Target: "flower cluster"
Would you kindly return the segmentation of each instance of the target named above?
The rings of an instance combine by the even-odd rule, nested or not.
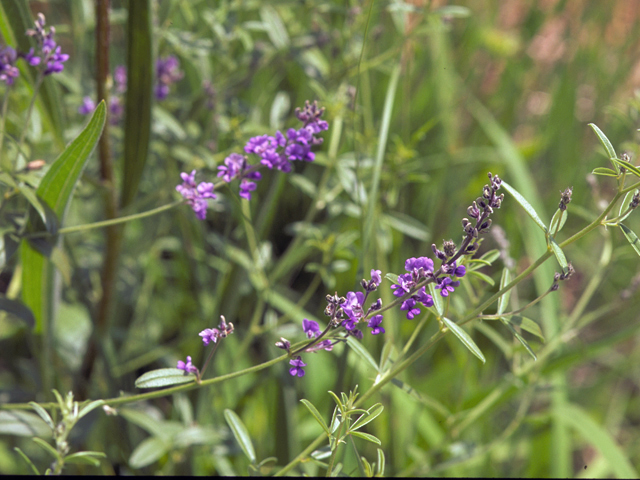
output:
[[[202,182],[197,185],[196,186],[195,179],[196,170],[194,170],[189,174],[185,173],[181,173],[181,176],[183,183],[177,186],[176,190],[185,198],[196,214],[197,218],[204,220],[206,218],[207,202],[207,198],[216,198],[216,196],[213,192],[214,186],[212,183]]]
[[[51,27],[48,31],[44,28],[45,22],[45,18],[43,14],[39,13],[35,22],[35,28],[27,30],[26,34],[35,38],[38,45],[37,55],[33,47],[26,53],[18,52],[10,46],[6,46],[0,50],[0,81],[11,86],[19,75],[19,70],[15,65],[18,58],[23,58],[30,66],[37,66],[42,64],[44,68],[41,74],[46,75],[61,72],[64,68],[63,63],[69,59],[69,55],[62,53],[61,48],[54,40],[55,31],[55,27]]]
[[[62,53],[61,48],[54,40],[55,31],[55,27],[50,27],[48,31],[45,28],[45,17],[42,13],[38,13],[34,29],[28,29],[26,34],[35,38],[38,45],[38,52],[40,56],[35,55],[33,48],[27,53],[21,56],[32,66],[39,65],[41,62],[45,67],[43,74],[48,75],[63,71],[64,67],[63,63],[69,59],[69,55]]]
[[[169,57],[156,59],[156,79],[157,83],[154,92],[156,99],[163,100],[168,96],[170,89],[170,85],[178,81],[183,78],[184,74],[180,69],[180,65],[178,59],[173,56],[167,56]]]
[[[253,165],[249,164],[247,156],[237,153],[232,153],[224,159],[224,164],[219,166],[217,175],[227,184],[236,179],[240,180],[239,196],[247,200],[251,200],[251,194],[257,187],[256,181],[261,180],[262,176],[258,169],[262,165],[271,169],[275,168],[284,172],[290,172],[292,168],[291,162],[296,160],[311,161],[315,160],[315,154],[311,151],[311,147],[322,143],[323,139],[315,136],[328,128],[328,123],[320,119],[325,109],[317,107],[317,102],[311,103],[307,101],[303,109],[296,108],[296,117],[303,122],[303,127],[297,130],[292,128],[287,131],[286,136],[277,130],[275,136],[264,135],[251,138],[244,147],[245,153],[259,155],[261,164]],[[200,219],[204,219],[206,215],[206,203],[193,201],[189,202]],[[191,185],[190,198],[200,198],[195,196]],[[184,183],[178,189],[182,194]],[[187,174],[182,172],[183,181]]]
[[[322,350],[331,351],[336,343],[344,339],[322,339],[331,328],[344,327],[347,334],[362,340],[363,332],[355,326],[362,321],[367,321],[367,326],[372,329],[371,333],[375,335],[386,332],[380,325],[383,318],[380,314],[371,315],[382,308],[382,302],[379,298],[365,310],[364,306],[369,294],[377,289],[381,282],[381,271],[373,269],[371,273],[371,280],[362,279],[361,285],[365,292],[348,292],[346,298],[328,294],[326,298],[328,303],[324,314],[330,317],[329,326],[322,332],[317,322],[303,318],[302,328],[307,338],[313,341],[294,353],[303,350],[308,353],[314,353]],[[289,361],[292,366],[288,372],[293,376],[303,377],[305,373],[303,369],[306,365],[298,354]],[[282,337],[275,345],[290,352],[290,342]]]
[[[465,218],[462,222],[465,235],[459,247],[452,241],[445,241],[441,251],[433,244],[432,249],[436,259],[441,261],[440,267],[436,270],[432,259],[425,257],[411,257],[405,261],[406,273],[396,276],[391,288],[396,299],[392,304],[382,309],[381,299],[376,300],[366,309],[365,305],[368,295],[377,289],[382,279],[380,270],[371,270],[371,280],[362,280],[361,285],[364,292],[348,292],[346,297],[340,297],[337,293],[326,297],[328,303],[324,314],[330,317],[329,326],[321,332],[317,322],[304,319],[302,325],[304,333],[311,342],[292,352],[290,342],[282,337],[276,347],[287,350],[291,358],[289,372],[292,376],[303,377],[305,365],[298,353],[303,351],[308,352],[315,352],[322,349],[331,350],[334,344],[345,339],[341,337],[333,341],[322,338],[333,328],[344,327],[347,336],[352,335],[359,339],[363,338],[362,331],[355,327],[364,320],[374,336],[386,331],[380,326],[383,318],[380,312],[400,303],[400,310],[405,311],[407,319],[412,319],[421,312],[419,304],[426,308],[433,307],[434,303],[433,297],[426,293],[426,285],[432,283],[442,297],[448,297],[460,284],[459,278],[466,276],[466,267],[458,262],[463,255],[471,255],[479,248],[478,235],[489,230],[491,223],[489,217],[495,209],[500,208],[504,195],[496,195],[501,183],[500,178],[489,173],[490,185],[484,185],[482,197],[477,198],[467,210],[469,216],[475,219],[475,225]],[[571,276],[569,272],[563,275],[558,274],[555,283]]]
[[[200,332],[199,335],[202,339],[205,346],[209,345],[209,343],[217,344],[219,340],[224,338],[234,332],[234,325],[230,322],[226,322],[225,316],[221,316],[221,320],[217,328],[208,328]],[[179,361],[177,363],[177,369],[183,370],[187,374],[196,374],[199,379],[204,372],[207,362],[201,371],[195,366],[193,365],[191,356],[186,357],[187,362]]]

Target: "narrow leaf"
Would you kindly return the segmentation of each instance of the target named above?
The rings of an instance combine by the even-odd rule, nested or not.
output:
[[[602,455],[606,459],[609,466],[618,478],[639,478],[639,472],[634,468],[633,464],[623,450],[609,432],[602,426],[598,424],[583,410],[575,404],[566,404],[562,403],[555,408],[557,420],[575,429],[587,442],[595,447]]]
[[[386,464],[385,457],[384,453],[382,449],[378,448],[377,451],[377,456],[378,460],[377,465],[377,476],[381,477],[384,475],[385,465]]]
[[[627,239],[638,255],[640,255],[640,241],[637,235],[633,231],[623,224],[619,224],[620,228]]]
[[[598,137],[606,152],[610,160],[617,159],[617,155],[613,146],[609,140],[603,132],[594,124],[590,123],[589,125],[594,131]],[[615,170],[619,175],[619,168],[617,164],[612,161]]]
[[[100,462],[97,458],[107,458],[105,453],[101,452],[91,451],[85,451],[81,452],[78,452],[65,457],[65,463],[78,464],[89,464],[99,468]]]
[[[368,351],[362,345],[358,340],[351,336],[347,337],[347,343],[354,351],[356,353],[364,360],[370,364],[379,373],[380,369],[377,363]]]
[[[389,273],[388,273],[383,277],[389,280],[394,284],[398,284],[398,282],[399,276],[395,274]]]
[[[568,263],[564,254],[562,250],[559,246],[554,238],[550,238],[550,245],[556,258],[558,261],[564,273],[566,273],[568,268]]]
[[[62,225],[66,208],[71,198],[74,186],[99,138],[103,128],[106,116],[106,107],[102,101],[95,110],[91,119],[85,128],[54,162],[43,178],[36,192],[41,200],[45,202],[53,211]],[[42,333],[43,325],[48,323],[48,316],[51,310],[52,280],[51,263],[27,242],[23,242],[21,252],[23,269],[22,288],[22,297],[25,305],[31,309],[36,320],[35,333]]]
[[[507,308],[511,292],[511,290],[508,290],[498,299],[497,310],[498,315],[504,312]],[[509,284],[511,280],[510,277],[510,273],[508,269],[504,267],[502,274],[500,284],[500,290],[502,290],[505,286]]]
[[[626,170],[632,172],[635,176],[640,177],[640,169],[631,163],[627,161],[622,160],[615,158],[611,158],[614,163],[624,167]]]
[[[435,287],[435,283],[429,283],[428,286],[434,305],[438,317],[441,318],[444,314],[444,303],[441,295],[439,291]]]
[[[44,440],[38,437],[33,437],[32,440],[45,450],[47,452],[51,455],[52,455],[54,459],[58,459],[59,458],[58,453],[55,448],[54,448]]]
[[[515,315],[507,319],[510,323],[517,326],[521,329],[530,333],[540,338],[544,342],[545,340],[541,329],[539,325],[533,320],[529,318],[518,315]]]
[[[29,404],[35,411],[53,431],[53,428],[54,430],[55,426],[49,414],[43,407],[38,404],[34,402],[29,402]]]
[[[481,351],[470,336],[462,328],[452,321],[445,317],[442,317],[442,320],[445,324],[460,341],[476,356],[484,363],[487,361]]]
[[[550,223],[549,231],[551,235],[555,236],[563,227],[568,217],[567,210],[557,209]]]
[[[501,186],[506,189],[523,208],[526,212],[543,231],[547,234],[547,229],[545,225],[529,202],[517,191],[503,180]]]
[[[474,276],[478,278],[491,286],[495,286],[495,281],[489,276],[481,272],[480,272],[473,270],[467,270],[467,274]]]
[[[331,433],[326,423],[316,408],[312,403],[305,399],[299,400],[304,404],[329,437]]]
[[[504,323],[514,336],[525,348],[536,361],[537,357],[531,348],[528,343],[515,329],[506,319],[502,318],[501,319],[503,323]]]
[[[366,433],[360,432],[352,432],[354,431],[350,432],[350,435],[361,438],[370,442],[375,443],[379,445],[381,445],[381,441],[376,437],[372,435]]]
[[[606,176],[617,177],[618,173],[614,170],[610,169],[606,167],[596,167],[591,173],[595,175]]]
[[[105,404],[106,403],[102,400],[95,400],[86,405],[81,408],[78,414],[78,419],[82,418],[93,410]]]
[[[133,451],[129,459],[129,465],[133,468],[142,468],[152,464],[169,452],[170,448],[170,444],[159,437],[152,436],[142,441]]]
[[[13,410],[7,411],[0,411],[0,434],[20,436],[30,437],[37,436],[45,436],[50,435],[53,429],[52,426],[45,423],[40,416],[28,411]]]
[[[377,404],[368,409],[368,411],[359,417],[350,428],[352,432],[359,429],[372,421],[380,415],[384,409],[384,406],[381,404]]]
[[[20,448],[16,447],[14,447],[14,449],[23,460],[31,469],[34,473],[34,474],[39,476],[40,474],[36,467],[35,466],[29,458],[24,454]]]
[[[224,415],[227,423],[231,429],[234,436],[245,454],[252,464],[256,464],[256,457],[254,448],[247,430],[243,423],[236,413],[229,409],[224,409]]]
[[[185,375],[185,372],[176,368],[163,368],[147,372],[138,378],[135,382],[135,386],[138,388],[156,388],[193,382],[196,380],[196,376],[192,374]]]

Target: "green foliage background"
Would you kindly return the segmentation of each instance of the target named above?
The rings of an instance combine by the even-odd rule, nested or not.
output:
[[[313,164],[297,165],[294,174],[266,171],[252,202],[239,201],[235,185],[223,189],[202,223],[185,206],[126,225],[117,279],[117,296],[103,352],[90,378],[81,379],[79,370],[100,298],[104,230],[93,230],[63,238],[74,276],[62,289],[55,325],[54,387],[66,392],[82,381],[88,399],[108,398],[135,391],[134,379],[153,368],[171,367],[190,354],[198,365],[205,355],[197,332],[216,325],[221,314],[237,329],[220,347],[206,377],[234,372],[281,355],[273,345],[281,336],[300,341],[302,318],[323,318],[326,293],[354,291],[371,268],[401,274],[406,257],[431,256],[431,244],[459,238],[467,206],[481,193],[490,170],[518,189],[548,223],[566,186],[574,187],[564,239],[587,224],[614,193],[614,182],[589,173],[608,162],[588,122],[598,124],[617,150],[638,158],[640,4],[627,1],[483,0],[451,4],[441,1],[164,1],[151,3],[154,57],[177,55],[185,75],[165,102],[153,104],[149,153],[135,199],[122,214],[146,210],[175,200],[180,171],[198,170],[201,180],[212,179],[227,155],[240,151],[249,137],[295,126],[292,109],[316,98],[331,126]],[[601,229],[565,250],[577,273],[554,294],[526,312],[558,346],[533,361],[499,322],[472,322],[468,330],[488,360],[483,365],[449,334],[365,407],[381,402],[386,408],[365,430],[381,439],[387,475],[548,477],[636,476],[640,467],[639,340],[639,259],[619,231]],[[261,471],[275,474],[323,431],[299,400],[309,399],[328,422],[334,405],[329,392],[367,391],[378,373],[354,351],[342,345],[330,353],[306,354],[307,376],[292,379],[285,363],[208,388],[129,406],[110,417],[96,409],[75,428],[71,446],[107,453],[99,473],[247,474],[249,463],[226,426],[224,409],[233,410],[245,425],[259,459],[278,457]],[[92,1],[28,2],[31,13],[44,12],[70,58],[58,80],[54,118],[40,104],[28,134],[30,157],[52,161],[85,121],[76,111],[84,95],[95,96],[95,21]],[[506,256],[481,271],[493,279],[495,287],[470,276],[452,298],[450,309],[461,314],[497,288],[504,265],[518,273],[544,252],[544,238],[508,194],[491,227],[507,236]],[[35,341],[25,328],[3,316],[0,320],[1,402],[48,401]],[[67,226],[103,219],[97,162],[90,159],[67,216]],[[384,315],[387,334],[362,341],[375,360],[396,356],[418,324],[395,310]],[[46,465],[46,456],[27,438],[1,436],[0,472],[29,473],[11,448],[17,445],[39,465]],[[512,292],[511,307],[522,307],[550,286],[558,264],[552,259]],[[111,15],[111,65],[125,64],[127,4],[113,0]],[[16,132],[31,88],[24,82],[11,102],[6,131]],[[124,129],[111,126],[113,158],[121,185]],[[354,448],[345,446],[342,472],[357,473]],[[375,462],[376,446],[355,438],[357,453]],[[438,328],[433,317],[418,335],[415,345],[424,345]],[[311,460],[298,467],[298,473],[324,474]],[[485,239],[479,254],[500,246],[492,234]],[[535,352],[546,352],[544,342],[525,333]],[[98,473],[94,467],[70,466],[67,473]],[[384,304],[393,299],[386,279],[381,289]],[[2,276],[2,289],[11,292],[12,274]],[[610,262],[600,265],[601,251],[611,248]],[[561,329],[576,314],[581,315],[574,329]],[[637,233],[640,223],[634,214],[626,222]],[[205,95],[205,80],[216,89],[212,100]]]

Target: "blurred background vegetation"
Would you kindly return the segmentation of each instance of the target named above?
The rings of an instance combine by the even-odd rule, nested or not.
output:
[[[322,318],[326,293],[354,291],[371,268],[402,274],[406,257],[431,256],[431,244],[459,238],[467,206],[480,194],[490,170],[518,189],[548,222],[565,187],[574,187],[564,239],[593,219],[615,192],[615,181],[589,174],[607,160],[588,122],[598,124],[619,151],[637,159],[640,73],[640,3],[623,0],[385,1],[151,1],[153,59],[175,54],[185,75],[166,100],[153,104],[149,152],[137,195],[122,214],[146,210],[175,200],[180,171],[198,170],[201,180],[212,180],[226,155],[241,150],[248,138],[296,125],[292,109],[317,98],[331,126],[313,164],[298,164],[292,174],[266,171],[251,202],[239,201],[235,187],[223,188],[201,223],[186,206],[126,225],[106,345],[88,378],[82,378],[81,367],[102,293],[101,276],[105,238],[102,229],[64,237],[72,272],[71,282],[63,286],[55,321],[54,387],[66,392],[80,383],[88,399],[107,398],[134,391],[134,379],[152,368],[171,367],[189,354],[198,365],[205,355],[197,332],[216,325],[221,314],[234,323],[236,333],[222,344],[207,377],[236,371],[282,354],[273,345],[280,337],[301,340],[301,318]],[[383,442],[387,475],[544,477],[637,475],[640,464],[640,364],[639,307],[640,261],[620,232],[601,229],[565,249],[577,273],[555,294],[525,313],[541,326],[546,342],[524,333],[537,354],[555,338],[561,342],[535,362],[498,322],[473,322],[468,329],[488,360],[484,365],[449,335],[371,402],[383,402],[385,412],[366,428]],[[291,378],[286,363],[206,389],[122,408],[116,417],[95,410],[74,431],[72,447],[106,452],[100,473],[247,474],[248,463],[229,432],[221,412],[234,410],[247,426],[259,459],[278,457],[262,473],[276,473],[322,432],[299,399],[308,398],[328,420],[334,404],[327,392],[367,391],[377,372],[350,348],[340,346],[330,353],[308,354],[305,378]],[[43,12],[70,60],[54,81],[58,96],[55,125],[37,111],[27,136],[32,157],[51,162],[87,120],[76,111],[84,96],[95,98],[95,13],[92,1],[28,1],[30,13]],[[499,248],[503,256],[481,272],[495,280],[494,287],[470,276],[451,301],[457,318],[497,288],[503,266],[518,274],[544,252],[544,238],[508,194],[479,253]],[[0,324],[0,402],[48,401],[31,332],[4,315]],[[89,162],[69,210],[66,226],[104,219],[98,160]],[[396,311],[385,314],[386,335],[362,340],[373,357],[396,356],[417,325]],[[19,445],[39,466],[47,463],[44,453],[27,438],[1,436],[0,472],[28,473],[12,448]],[[128,3],[111,1],[110,68],[126,63]],[[523,306],[550,286],[557,264],[553,258],[512,293],[512,306]],[[24,81],[12,97],[6,130],[17,130],[30,93]],[[120,123],[109,128],[117,183],[121,184],[124,129]],[[11,291],[16,261],[2,271],[0,291]],[[375,445],[356,440],[359,454],[375,462]],[[432,317],[415,344],[425,344],[438,327]],[[352,448],[347,446],[343,472],[357,472]],[[297,473],[323,474],[313,462],[305,462]],[[97,473],[95,468],[72,466],[66,473]],[[601,251],[612,247],[610,262],[600,267]],[[392,298],[386,279],[380,293],[387,304]],[[580,315],[575,328],[561,329],[572,315]],[[639,219],[632,215],[626,224],[638,233]],[[596,287],[584,296],[592,278]]]

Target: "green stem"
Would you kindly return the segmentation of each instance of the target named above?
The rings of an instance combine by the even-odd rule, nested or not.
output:
[[[1,154],[0,163],[0,170],[11,171],[11,165],[8,160],[2,152],[2,148],[5,134],[5,130],[6,116],[8,104],[8,96],[10,89],[7,85],[3,98],[0,116],[0,156]]]
[[[144,212],[93,223],[69,227],[62,228],[58,230],[57,234],[67,234],[87,231],[93,229],[102,228],[119,224],[155,215],[164,211],[168,210],[184,203],[184,200],[180,200],[169,204]],[[47,232],[37,232],[37,233],[26,235],[25,238],[34,238],[51,236],[51,234]]]

